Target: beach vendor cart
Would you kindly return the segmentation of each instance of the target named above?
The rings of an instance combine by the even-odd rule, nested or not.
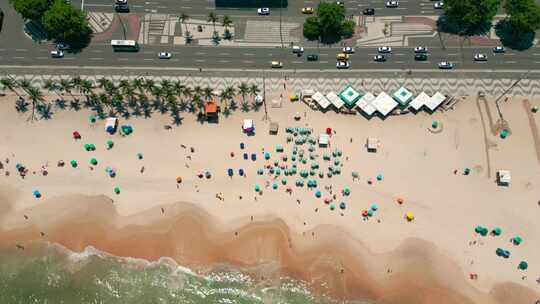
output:
[[[320,147],[327,147],[329,143],[330,137],[328,134],[320,134],[319,137],[318,143]]]
[[[377,152],[378,146],[379,148],[380,143],[379,139],[373,137],[369,137],[368,136],[366,145],[368,153],[369,152]]]
[[[118,125],[118,119],[115,117],[110,117],[106,119],[105,125],[105,129],[109,134],[113,134],[116,132]]]
[[[270,122],[269,129],[269,133],[272,135],[277,135],[278,133],[279,128],[279,124],[276,122]]]
[[[300,93],[296,92],[295,92],[291,94],[289,98],[291,102],[294,102],[299,101],[300,97]]]
[[[510,184],[511,180],[511,174],[509,170],[498,170],[496,175],[497,177],[497,184],[501,186],[507,186]]]
[[[254,131],[255,129],[253,120],[249,119],[245,119],[243,122],[243,124],[242,128],[244,133],[250,134],[254,133]]]

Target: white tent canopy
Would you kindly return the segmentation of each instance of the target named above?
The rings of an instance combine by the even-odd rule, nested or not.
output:
[[[321,134],[319,135],[319,139],[318,141],[319,145],[323,146],[327,146],[329,143],[330,136],[327,134]]]
[[[385,92],[381,92],[375,99],[372,103],[373,107],[381,114],[386,117],[398,104],[395,100],[386,93]]]
[[[303,97],[312,97],[315,93],[315,91],[311,89],[305,89],[301,91],[302,98]]]
[[[344,104],[343,100],[341,100],[336,93],[332,91],[327,94],[326,97],[337,109],[340,109]]]
[[[316,93],[312,95],[312,99],[315,100],[322,109],[326,109],[331,104],[329,100],[321,93],[317,91]]]
[[[376,110],[372,103],[375,99],[375,97],[372,93],[368,92],[363,96],[356,102],[356,106],[360,108],[363,112],[369,116],[373,115],[373,114]]]
[[[252,132],[254,129],[254,124],[253,120],[249,119],[244,119],[243,124],[243,131],[246,132]]]
[[[409,102],[413,95],[412,93],[405,88],[404,87],[400,87],[393,95],[394,99],[399,102],[402,106],[406,106],[408,102]]]
[[[428,103],[426,103],[426,107],[433,111],[443,102],[446,100],[446,96],[445,96],[439,92],[436,92],[430,99]]]
[[[426,93],[422,91],[417,97],[413,99],[409,105],[409,107],[413,108],[415,111],[419,111],[423,106],[429,102],[431,98]]]

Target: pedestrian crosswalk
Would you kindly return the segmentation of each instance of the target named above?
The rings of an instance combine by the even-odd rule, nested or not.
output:
[[[284,43],[297,42],[300,40],[301,32],[301,24],[289,22],[281,22],[281,35],[280,34],[280,21],[256,21],[248,20],[246,26],[244,40],[251,42],[262,42],[273,43],[281,41],[281,36]]]
[[[174,37],[176,23],[178,22],[178,18],[165,14],[145,14],[141,26],[138,40],[139,44],[165,44],[173,42],[171,37]]]

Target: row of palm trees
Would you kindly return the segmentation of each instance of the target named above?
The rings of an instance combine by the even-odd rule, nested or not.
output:
[[[236,86],[228,86],[219,92],[209,87],[196,86],[192,87],[185,85],[179,81],[164,80],[157,82],[152,79],[137,78],[132,80],[122,80],[116,83],[105,77],[99,79],[95,82],[76,76],[69,79],[51,80],[46,80],[41,88],[33,85],[26,79],[18,80],[8,77],[0,78],[0,85],[4,91],[8,90],[14,93],[19,97],[15,106],[19,112],[31,111],[30,119],[34,120],[38,113],[42,119],[52,118],[53,108],[79,110],[84,107],[94,111],[101,119],[111,115],[118,115],[128,118],[132,116],[139,116],[150,117],[154,111],[163,114],[169,113],[173,119],[173,123],[177,124],[181,123],[180,112],[188,112],[195,113],[199,119],[204,119],[204,101],[219,98],[223,113],[226,117],[239,108],[235,98],[241,97],[240,109],[245,112],[252,110],[259,111],[259,105],[253,97],[249,103],[245,98],[249,96],[254,97],[261,91],[256,84],[249,85],[243,82]],[[55,101],[45,98],[42,88],[57,97]],[[66,100],[66,94],[70,97],[69,104]]]
[[[216,28],[216,23],[220,22],[220,19],[215,12],[211,11],[208,15],[207,18],[207,22],[208,22],[212,23],[214,31],[214,37],[217,33]],[[178,18],[181,24],[184,24],[185,30],[185,36],[187,37],[191,36],[187,28],[186,22],[190,19],[190,17],[187,13],[183,12],[181,12],[178,16]],[[221,20],[221,24],[225,29],[226,34],[224,35],[230,35],[229,29],[228,28],[233,24],[232,20],[228,15],[224,15]]]

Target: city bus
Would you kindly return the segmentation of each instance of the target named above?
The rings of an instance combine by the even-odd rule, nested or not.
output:
[[[139,46],[137,42],[134,40],[111,40],[111,45],[114,51],[127,51],[136,52],[139,50]]]

